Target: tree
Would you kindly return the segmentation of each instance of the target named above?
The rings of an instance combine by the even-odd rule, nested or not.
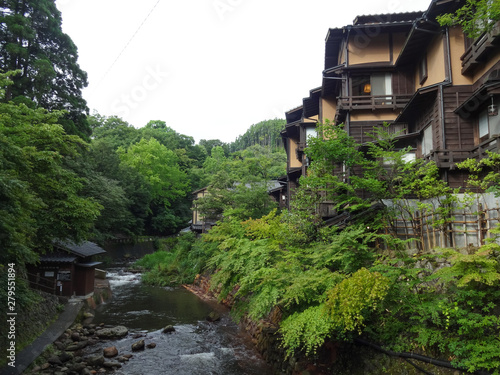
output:
[[[251,125],[249,129],[242,135],[238,137],[235,141],[230,144],[231,152],[243,150],[253,145],[259,144],[258,145],[270,147],[272,151],[283,149],[282,139],[280,133],[284,128],[286,124],[286,121],[282,119],[275,119],[271,120],[267,120]]]
[[[143,138],[140,142],[132,145],[127,149],[119,148],[118,153],[123,164],[137,171],[144,179],[148,186],[152,199],[150,209],[153,214],[150,219],[150,223],[154,228],[157,233],[171,233],[178,229],[184,220],[172,220],[172,218],[179,216],[174,213],[176,203],[186,197],[189,189],[189,185],[186,173],[181,170],[176,153],[161,144],[154,138],[147,140]],[[154,219],[154,217],[160,213],[164,220]]]
[[[86,117],[88,110],[86,103],[82,96],[82,89],[87,86],[87,75],[79,66],[77,62],[77,48],[69,36],[62,32],[61,26],[62,22],[61,14],[56,7],[54,0],[2,0],[0,8],[0,70],[5,72],[17,70],[21,73],[13,78],[14,83],[8,90],[4,100],[35,106],[49,110],[66,110],[65,114],[60,116],[59,121],[69,134],[76,134],[85,138],[90,137],[91,130],[87,122]]]
[[[199,145],[204,147],[206,151],[207,155],[211,155],[212,150],[213,148],[218,146],[222,147],[224,151],[226,156],[229,154],[229,145],[223,142],[218,139],[214,139],[208,140],[203,139],[199,141]]]
[[[94,222],[99,215],[100,205],[90,198],[86,198],[81,195],[82,181],[76,174],[66,167],[66,160],[76,157],[86,145],[78,136],[67,135],[61,125],[57,123],[62,113],[57,111],[51,113],[42,108],[32,109],[23,104],[0,103],[0,134],[4,159],[1,174],[6,183],[4,193],[6,214],[16,216],[24,228],[13,226],[6,238],[15,239],[18,244],[24,243],[27,247],[49,248],[54,239],[70,239],[77,242],[86,239],[92,231]],[[1,86],[4,87],[10,83],[5,74],[0,76]],[[20,237],[24,233],[26,238]]]
[[[97,140],[106,139],[106,143],[111,144],[115,152],[120,147],[128,148],[132,144],[140,140],[140,134],[139,130],[135,128],[127,122],[116,116],[112,116],[108,117],[99,115],[98,113],[95,113],[91,116],[89,116],[89,123],[92,129],[92,139]]]
[[[440,24],[444,26],[460,25],[466,35],[473,38],[477,38],[484,32],[490,31],[493,27],[496,21],[500,20],[500,1],[496,0],[467,0],[463,6],[453,13],[448,13],[438,16],[437,19]]]

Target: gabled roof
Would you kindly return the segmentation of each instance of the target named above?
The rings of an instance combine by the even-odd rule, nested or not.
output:
[[[413,21],[412,28],[400,53],[394,65],[401,65],[409,63],[413,63],[421,58],[423,49],[430,43],[433,38],[440,33],[442,28],[436,21],[436,16],[446,13],[453,13],[464,2],[461,0],[432,0],[429,8]]]
[[[71,241],[59,241],[54,243],[54,247],[67,251],[81,257],[89,257],[94,255],[101,254],[105,253],[106,251],[93,242],[86,241],[81,244],[76,244]]]
[[[303,106],[299,106],[299,107],[294,108],[286,112],[285,115],[287,123],[288,124],[298,121],[299,121],[302,119],[303,111]]]
[[[303,116],[306,118],[311,117],[317,115],[319,115],[319,104],[321,95],[322,87],[319,87],[314,89],[310,90],[310,94],[308,98],[303,98]]]

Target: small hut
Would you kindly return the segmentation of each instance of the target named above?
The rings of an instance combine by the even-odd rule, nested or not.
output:
[[[81,244],[76,244],[69,241],[59,241],[54,243],[54,251],[49,254],[41,255],[39,264],[31,267],[28,271],[31,285],[41,290],[63,296],[81,296],[88,297],[92,295],[94,291],[95,269],[101,262],[93,260],[93,256],[105,253],[106,251],[94,243],[86,241]]]

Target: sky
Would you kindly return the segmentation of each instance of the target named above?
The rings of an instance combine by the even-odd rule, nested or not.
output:
[[[324,61],[325,38],[329,29],[349,25],[357,15],[363,15],[427,10],[431,0],[206,0],[56,0],[56,4],[62,15],[64,32],[69,35],[78,48],[80,67],[87,72],[89,84],[83,93],[92,114],[96,112],[104,116],[117,116],[136,127],[142,127],[152,120],[161,120],[178,133],[193,137],[197,143],[202,139],[217,139],[229,143],[245,133],[250,126],[264,120],[285,117],[285,112],[302,104],[302,98],[309,96],[309,90],[320,86]]]

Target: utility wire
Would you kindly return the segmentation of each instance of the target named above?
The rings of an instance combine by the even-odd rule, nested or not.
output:
[[[158,0],[154,5],[141,23],[127,42],[118,55],[107,70],[103,76],[99,81],[95,87],[94,90],[96,90],[104,80],[107,76],[128,47],[132,41],[138,33],[154,11],[161,0]]]

